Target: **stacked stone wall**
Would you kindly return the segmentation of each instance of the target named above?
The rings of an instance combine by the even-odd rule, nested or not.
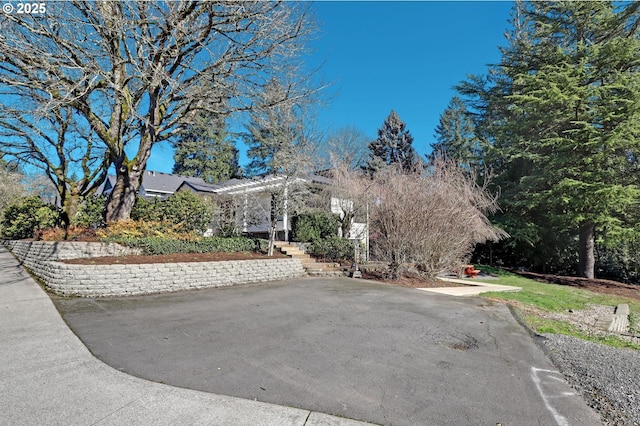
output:
[[[303,276],[305,271],[298,259],[268,259],[212,262],[202,262],[138,264],[85,265],[63,263],[59,261],[64,259],[120,255],[132,253],[125,247],[114,245],[109,246],[99,243],[63,243],[9,241],[4,243],[23,264],[36,276],[40,278],[48,289],[57,294],[65,296],[97,297],[137,295],[226,286],[274,281]],[[86,247],[85,244],[96,244],[92,247]],[[64,247],[64,244],[71,244],[71,247]]]

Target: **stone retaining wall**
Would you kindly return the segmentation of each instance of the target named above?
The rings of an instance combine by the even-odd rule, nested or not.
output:
[[[48,260],[53,261],[69,259],[86,258],[105,256],[116,256],[142,253],[139,249],[130,248],[114,243],[86,242],[60,242],[38,241],[14,241],[8,240],[3,243],[17,257],[26,265],[33,260]]]
[[[127,254],[127,248],[121,246],[115,247],[104,247],[104,252],[96,246],[90,247],[83,246],[88,244],[105,245],[100,243],[60,243],[39,242],[5,241],[5,244],[30,271],[44,282],[46,287],[56,294],[67,296],[96,297],[136,295],[225,286],[273,281],[303,276],[304,270],[299,260],[293,259],[274,259],[208,262],[149,264],[81,265],[61,263],[56,260],[69,259],[74,252],[76,257],[92,257],[122,254]],[[70,244],[74,246],[65,248],[64,244]]]

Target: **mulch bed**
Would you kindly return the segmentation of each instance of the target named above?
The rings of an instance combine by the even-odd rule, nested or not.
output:
[[[449,282],[436,279],[430,279],[422,277],[403,276],[395,280],[387,279],[382,272],[372,271],[362,272],[362,278],[382,282],[386,284],[397,286],[415,288],[431,288],[454,287],[467,287],[463,284]]]
[[[565,285],[588,290],[594,292],[626,297],[640,300],[640,285],[628,284],[610,280],[602,279],[591,279],[578,277],[562,276],[529,272],[515,271],[518,275],[541,282]]]
[[[217,252],[215,253],[181,253],[162,255],[137,255],[111,256],[87,258],[64,260],[61,262],[71,264],[96,265],[125,264],[169,263],[198,262],[208,262],[217,261],[240,260],[275,259],[287,258],[281,252],[275,252],[272,257],[262,253],[254,252],[233,252],[231,253]]]

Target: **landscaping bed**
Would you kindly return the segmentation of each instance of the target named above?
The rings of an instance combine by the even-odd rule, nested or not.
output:
[[[70,264],[95,265],[128,264],[146,264],[169,263],[202,262],[208,262],[238,260],[275,259],[280,259],[288,257],[276,251],[272,257],[265,254],[256,252],[212,252],[210,253],[179,253],[159,255],[137,255],[109,256],[63,260],[62,262]]]
[[[587,290],[598,293],[632,298],[640,301],[640,285],[628,284],[610,280],[602,279],[591,279],[579,277],[564,276],[518,271],[513,271],[521,276],[532,279],[539,282],[549,283],[569,286]]]
[[[376,281],[391,285],[404,287],[417,288],[431,288],[454,287],[467,287],[467,285],[435,279],[431,279],[417,276],[403,276],[395,280],[388,279],[383,272],[375,271],[362,272],[362,278]]]

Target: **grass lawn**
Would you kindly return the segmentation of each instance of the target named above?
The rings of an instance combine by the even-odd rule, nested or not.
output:
[[[640,301],[628,298],[601,294],[590,291],[562,285],[542,283],[529,279],[507,271],[486,266],[478,266],[479,269],[499,277],[499,279],[484,280],[488,283],[521,287],[523,291],[512,293],[494,292],[481,295],[488,298],[514,302],[515,306],[533,307],[532,311],[538,310],[546,312],[564,312],[582,310],[590,304],[613,306],[623,303],[629,305],[630,311],[630,332],[640,333]],[[545,333],[564,334],[582,338],[616,347],[625,347],[640,350],[640,346],[615,336],[606,336],[585,333],[567,321],[548,319],[534,313],[524,312],[520,309],[521,316],[532,329],[541,334]],[[473,280],[482,281],[482,276]]]

